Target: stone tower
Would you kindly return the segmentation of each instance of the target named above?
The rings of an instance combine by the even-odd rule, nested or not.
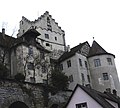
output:
[[[118,91],[118,95],[120,95],[120,90],[119,92],[120,88],[119,81],[117,72],[114,60],[115,56],[116,55],[114,55],[110,53],[109,53],[102,48],[96,41],[93,41],[92,47],[90,49],[88,57],[89,67],[90,65],[90,71],[92,83],[93,89],[95,89],[102,92],[108,90],[108,91],[112,91],[114,89]]]

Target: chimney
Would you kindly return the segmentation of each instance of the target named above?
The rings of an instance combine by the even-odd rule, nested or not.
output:
[[[117,96],[117,92],[114,88],[112,92],[115,96]]]
[[[67,52],[70,52],[70,45],[68,45],[67,48]]]
[[[5,28],[2,28],[2,36],[4,39],[5,33]]]

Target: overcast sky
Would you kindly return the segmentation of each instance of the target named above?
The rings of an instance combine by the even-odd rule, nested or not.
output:
[[[107,52],[112,53],[116,55],[115,62],[116,60],[116,65],[118,72],[120,78],[120,62],[119,64],[120,56],[120,39],[119,41],[120,33],[120,0],[1,0],[0,13],[0,28],[5,27],[6,29],[6,33],[9,35],[13,34],[12,33],[15,27],[17,31],[19,27],[19,22],[22,18],[22,16],[24,16],[30,20],[32,20],[31,21],[36,19],[46,11],[50,11],[49,12],[58,24],[65,32],[66,44],[71,46],[69,47],[73,47],[83,42],[88,41],[91,46],[94,36],[94,38]]]

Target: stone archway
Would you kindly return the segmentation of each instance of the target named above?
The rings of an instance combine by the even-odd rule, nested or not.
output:
[[[13,103],[8,107],[11,108],[29,108],[25,103],[18,101]]]

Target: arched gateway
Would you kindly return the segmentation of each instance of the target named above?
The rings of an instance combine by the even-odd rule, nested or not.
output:
[[[11,108],[29,108],[25,103],[18,101],[13,103],[8,107]]]

